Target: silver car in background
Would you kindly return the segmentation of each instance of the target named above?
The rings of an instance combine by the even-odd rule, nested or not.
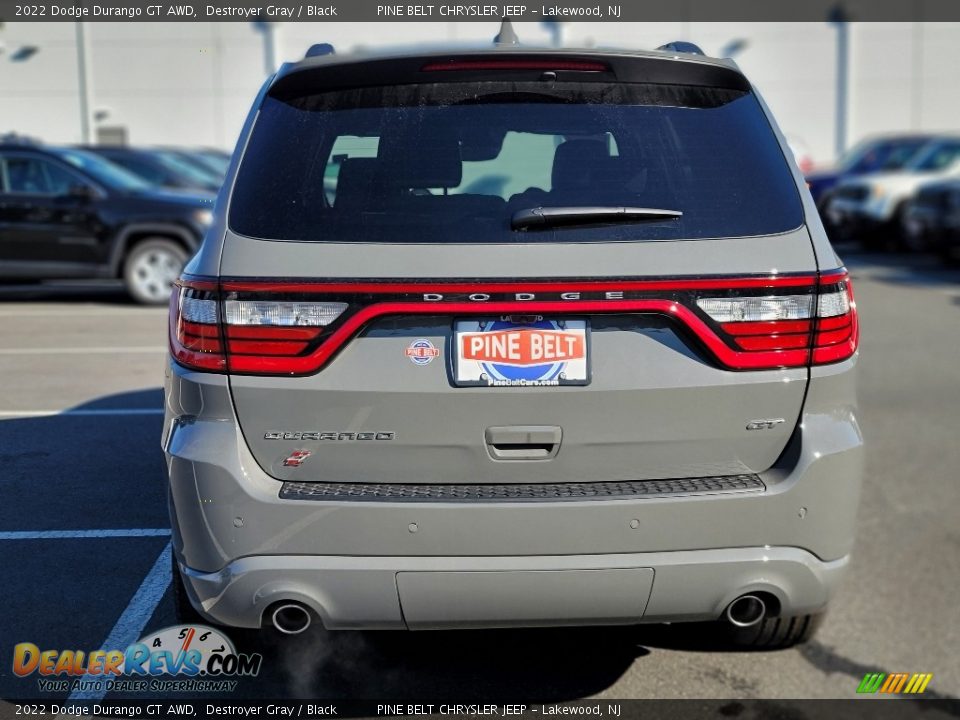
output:
[[[738,645],[785,646],[809,638],[850,560],[864,458],[853,390],[859,327],[850,279],[830,244],[784,139],[756,91],[733,63],[679,51],[614,52],[500,49],[312,58],[285,66],[262,88],[244,128],[208,235],[172,297],[164,433],[179,609],[227,626],[301,632],[313,621],[329,629],[425,629],[708,621]]]

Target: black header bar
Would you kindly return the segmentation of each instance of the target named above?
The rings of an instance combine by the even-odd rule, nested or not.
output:
[[[881,22],[904,21],[960,21],[960,0],[675,0],[621,0],[596,2],[592,0],[554,0],[547,2],[516,0],[512,2],[467,2],[463,0],[404,2],[385,0],[276,0],[269,2],[254,0],[190,0],[183,2],[152,0],[64,0],[60,2],[44,0],[0,0],[0,21],[60,22],[67,21],[207,22],[214,21],[251,22],[365,22],[369,21],[410,22],[497,22],[508,16],[516,22],[586,22],[747,21],[810,22],[842,21]]]

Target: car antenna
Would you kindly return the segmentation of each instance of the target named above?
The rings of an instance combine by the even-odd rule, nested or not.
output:
[[[499,32],[494,39],[494,45],[499,47],[504,46],[516,46],[520,44],[519,38],[514,30],[510,17],[508,16],[503,19]]]

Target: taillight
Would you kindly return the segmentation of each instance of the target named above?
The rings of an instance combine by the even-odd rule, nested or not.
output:
[[[750,367],[785,367],[836,362],[851,357],[856,350],[858,337],[856,312],[849,278],[845,271],[827,273],[820,277],[816,293],[740,297],[701,297],[696,300],[698,307],[716,322],[736,349],[750,353],[756,362],[745,363]]]
[[[826,274],[821,277],[812,361],[815,365],[835,362],[850,358],[856,351],[859,339],[858,319],[852,284],[846,272]]]
[[[219,303],[216,283],[211,281],[180,281],[171,297],[169,338],[171,353],[178,363],[192,369],[217,372],[226,370],[226,358],[223,348],[219,320]]]
[[[300,356],[317,340],[323,329],[337,319],[347,307],[347,303],[335,302],[252,300],[229,299],[224,301],[224,333],[226,340],[229,369],[236,372],[277,374],[299,372],[301,360],[291,363],[291,359]]]

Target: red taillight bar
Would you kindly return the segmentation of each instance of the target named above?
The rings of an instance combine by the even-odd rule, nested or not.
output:
[[[381,317],[410,315],[571,314],[651,313],[668,316],[696,340],[724,367],[733,370],[773,369],[835,362],[851,356],[857,350],[857,318],[849,279],[844,269],[820,274],[634,280],[505,282],[499,281],[410,282],[267,280],[185,278],[180,285],[190,291],[208,293],[222,300],[249,294],[265,302],[282,295],[334,297],[350,304],[346,312],[328,327],[223,325],[223,309],[219,310],[220,327],[180,319],[179,292],[171,303],[171,352],[179,363],[199,370],[262,375],[308,375],[320,371],[364,326]],[[850,310],[844,315],[819,319],[716,323],[685,296],[619,298],[613,293],[671,293],[748,291],[754,295],[768,289],[773,297],[782,294],[813,293],[816,314],[816,288],[844,287],[850,298]],[[604,293],[608,299],[507,299],[511,293],[560,293]],[[467,293],[505,296],[481,303],[453,297],[438,302],[425,299],[432,294],[449,296]]]

